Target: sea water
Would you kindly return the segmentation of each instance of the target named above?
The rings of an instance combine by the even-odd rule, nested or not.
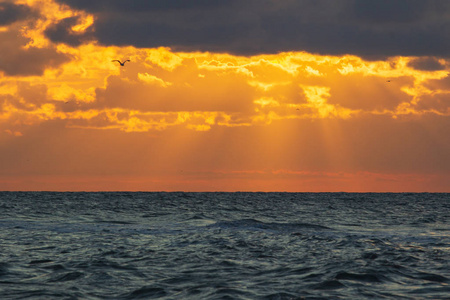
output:
[[[185,193],[181,192],[135,193],[64,193],[42,192],[1,192],[0,197],[0,299],[450,299],[450,194],[334,193]]]

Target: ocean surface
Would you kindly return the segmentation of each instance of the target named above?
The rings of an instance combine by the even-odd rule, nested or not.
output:
[[[166,192],[156,193],[121,193],[0,192],[0,299],[303,299],[450,299],[450,194],[408,193],[201,193]]]

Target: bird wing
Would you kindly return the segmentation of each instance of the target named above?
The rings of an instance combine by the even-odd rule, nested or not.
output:
[[[122,63],[118,60],[112,60],[112,62],[118,61],[116,62]]]

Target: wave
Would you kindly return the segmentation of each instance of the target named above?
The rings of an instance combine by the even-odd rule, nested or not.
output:
[[[253,219],[240,219],[242,220],[224,221],[220,221],[213,224],[206,226],[209,228],[232,229],[237,230],[266,231],[291,233],[300,232],[307,230],[321,231],[325,230],[328,231],[333,229],[326,226],[307,223],[288,223],[266,222],[261,221]]]

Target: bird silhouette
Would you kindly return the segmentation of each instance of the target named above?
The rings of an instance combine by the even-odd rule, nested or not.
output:
[[[126,62],[130,62],[130,60],[126,60],[122,62],[119,60],[112,60],[112,62],[117,62],[121,65],[119,66],[124,66]]]

